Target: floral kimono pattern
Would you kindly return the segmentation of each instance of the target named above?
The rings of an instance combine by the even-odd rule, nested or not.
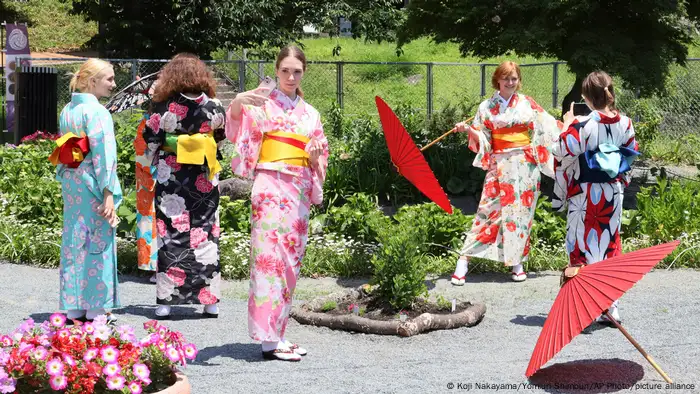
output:
[[[198,98],[191,98],[178,94],[163,102],[154,104],[154,109],[147,119],[143,137],[147,145],[145,155],[152,155],[156,169],[155,196],[155,207],[158,257],[156,281],[158,304],[170,305],[187,304],[216,304],[220,297],[220,275],[218,242],[220,233],[218,208],[219,204],[218,170],[211,170],[218,165],[219,154],[215,141],[224,140],[224,110],[217,100],[209,99],[203,92]],[[197,153],[201,164],[194,164],[186,160],[188,151]],[[216,156],[202,156],[206,144],[215,151]],[[148,181],[144,175],[144,184]]]
[[[145,117],[139,124],[134,142],[135,155],[136,195],[136,206],[137,210],[136,217],[137,261],[139,269],[147,271],[156,271],[158,255],[157,248],[157,232],[154,201],[155,197],[156,169],[153,152],[147,149],[147,144],[143,137],[143,132],[147,121]]]
[[[321,204],[328,157],[328,143],[323,131],[319,113],[300,97],[293,101],[277,89],[270,93],[270,100],[262,107],[244,106],[239,120],[235,121],[229,116],[226,126],[227,137],[235,144],[235,152],[231,164],[233,172],[237,175],[254,180],[252,193],[251,244],[250,262],[251,266],[248,311],[248,325],[251,338],[261,341],[276,341],[283,338],[292,304],[292,299],[299,274],[308,236],[309,209],[311,204]],[[297,137],[302,140],[315,139],[323,143],[324,151],[316,167],[292,164],[282,161],[261,161],[264,141],[280,130],[288,136]]]
[[[553,177],[553,159],[549,150],[560,133],[558,122],[529,97],[515,92],[505,106],[497,90],[491,98],[481,103],[471,126],[478,137],[476,156],[473,165],[487,171],[480,202],[471,230],[467,233],[461,255],[488,259],[503,262],[507,267],[520,264],[528,259],[531,226],[540,191],[540,173]]]
[[[622,254],[620,231],[624,189],[631,179],[630,166],[635,157],[639,155],[638,146],[631,120],[625,116],[608,117],[595,110],[590,115],[576,120],[567,131],[563,132],[551,150],[555,158],[555,197],[552,204],[554,209],[565,210],[568,202],[566,248],[571,266],[595,263]]]
[[[111,115],[92,94],[74,93],[70,103],[65,106],[60,115],[60,135],[71,132],[78,136],[88,135],[90,150],[76,169],[59,164],[56,178],[61,184],[64,204],[63,213],[63,230],[60,261],[60,310],[83,310],[119,307],[115,229],[98,212],[98,208],[103,202],[103,190],[112,191],[115,209],[119,206],[122,200],[122,191],[117,175],[117,151]]]

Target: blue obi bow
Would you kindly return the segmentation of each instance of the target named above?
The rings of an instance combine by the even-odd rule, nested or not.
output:
[[[628,172],[631,168],[632,163],[640,153],[633,149],[623,147],[619,147],[612,144],[606,143],[598,146],[597,151],[586,151],[582,157],[581,176],[580,180],[583,182],[606,182],[616,178],[619,175]]]

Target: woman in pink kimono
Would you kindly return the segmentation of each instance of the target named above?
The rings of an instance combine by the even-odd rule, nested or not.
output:
[[[518,64],[507,61],[499,65],[492,77],[492,86],[497,90],[492,97],[480,104],[472,124],[468,126],[463,122],[457,125],[458,131],[469,131],[469,148],[477,154],[473,165],[487,171],[480,203],[471,229],[467,234],[456,268],[451,280],[454,285],[464,285],[470,257],[478,257],[501,262],[512,269],[511,280],[521,282],[527,278],[522,263],[528,259],[531,226],[539,195],[541,173],[553,178],[553,160],[550,153],[551,145],[560,133],[557,121],[537,104],[533,99],[517,92],[521,85],[521,74]]]
[[[283,48],[276,60],[276,73],[281,85],[276,89],[263,87],[239,94],[232,102],[227,111],[226,136],[236,145],[232,161],[232,170],[237,175],[254,180],[252,193],[251,244],[251,277],[248,324],[250,337],[261,342],[264,359],[299,361],[307,351],[285,339],[285,332],[308,235],[309,205],[322,203],[324,182],[329,152],[318,111],[304,101],[299,85],[306,69],[306,60],[302,51],[295,46]]]

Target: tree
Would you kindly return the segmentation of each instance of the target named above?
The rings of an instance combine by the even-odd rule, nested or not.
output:
[[[401,12],[396,5],[402,0],[350,0],[329,2],[325,0],[190,0],[186,2],[175,0],[134,1],[130,0],[73,0],[74,12],[82,14],[89,20],[98,21],[101,26],[101,34],[95,37],[90,44],[100,49],[104,56],[167,58],[181,51],[189,51],[207,59],[215,49],[278,48],[296,40],[303,35],[303,25],[310,24],[325,27],[337,24],[337,18],[343,16],[353,21],[353,34],[371,39],[381,39],[387,37],[387,30],[393,31],[401,20]]]
[[[553,57],[566,61],[570,70],[576,75],[576,82],[563,101],[563,109],[568,108],[570,101],[580,101],[582,80],[589,72],[600,69],[622,78],[625,87],[638,90],[643,97],[662,91],[672,63],[685,64],[689,45],[697,31],[694,19],[698,13],[692,10],[689,16],[687,5],[699,9],[694,1],[626,0],[567,0],[553,1],[531,0],[445,0],[438,2],[431,0],[411,0],[407,8],[407,17],[398,34],[398,47],[420,36],[431,36],[435,42],[457,42],[462,55],[472,55],[483,58],[513,53],[538,57]]]

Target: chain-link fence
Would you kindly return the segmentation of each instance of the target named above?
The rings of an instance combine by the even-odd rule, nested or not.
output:
[[[380,96],[393,107],[403,103],[430,115],[448,105],[473,104],[492,94],[491,77],[498,64],[375,62],[310,62],[301,86],[308,101],[324,114],[337,104],[349,115],[376,114],[374,95]],[[676,136],[699,133],[694,122],[700,115],[700,79],[700,59],[689,59],[687,67],[674,66],[667,84],[668,94],[644,100],[646,109],[644,113],[660,119],[660,133]],[[531,96],[545,109],[561,108],[561,102],[572,86],[576,76],[569,72],[565,62],[521,64],[523,93]],[[226,105],[244,85],[245,90],[254,88],[265,75],[274,76],[274,63],[269,61],[251,60],[206,60],[217,77],[217,95]],[[136,59],[106,59],[114,65],[117,92],[136,79],[158,71],[166,64],[168,60]],[[59,74],[59,110],[70,100],[69,84],[70,72],[75,72],[84,59],[31,59],[33,65],[55,67]],[[637,102],[635,93],[617,89],[622,112]]]

